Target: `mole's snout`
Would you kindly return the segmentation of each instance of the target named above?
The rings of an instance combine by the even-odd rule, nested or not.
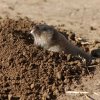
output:
[[[32,30],[31,29],[30,34],[34,34],[34,31]]]

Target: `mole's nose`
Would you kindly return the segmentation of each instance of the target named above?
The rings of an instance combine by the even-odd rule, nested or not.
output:
[[[32,29],[30,32],[30,34],[33,34],[34,33]]]

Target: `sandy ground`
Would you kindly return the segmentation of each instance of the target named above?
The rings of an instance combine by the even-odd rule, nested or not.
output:
[[[81,37],[88,40],[90,42],[92,42],[96,40],[100,41],[100,24],[99,26],[100,20],[100,0],[19,0],[21,1],[15,0],[0,0],[0,16],[3,17],[7,17],[7,16],[11,18],[16,19],[20,17],[27,17],[37,22],[43,21],[47,23],[47,24],[60,26],[60,28],[73,31],[76,35],[77,37]],[[83,78],[82,83],[85,86],[82,91],[85,91],[100,92],[100,79],[99,81],[100,73],[100,68],[96,68],[98,69],[94,74],[93,78],[92,79],[88,78]],[[67,95],[67,97],[64,93],[64,95],[60,95],[58,98],[58,100],[64,100],[65,97],[65,100],[89,100],[93,100],[91,99],[85,95],[77,97],[77,95]],[[88,96],[90,96],[94,98],[94,100],[99,100],[100,96],[100,93],[98,96],[93,94],[92,94]],[[75,92],[77,89],[79,89],[81,91],[80,85],[79,84],[79,88],[75,89],[74,88]],[[100,44],[96,46],[96,48],[100,46]],[[87,77],[92,77],[91,75]],[[92,47],[95,48],[95,45]],[[64,27],[63,25],[64,23]]]
[[[15,0],[0,0],[0,15],[3,16],[8,16],[12,18],[16,18],[17,16],[24,17],[26,16],[32,19],[33,20],[40,21],[44,21],[49,24],[56,25],[63,24],[66,26],[62,27],[65,29],[72,30],[77,33],[77,35],[81,34],[81,38],[82,37],[89,39],[91,41],[95,39],[98,40],[100,40],[100,24],[99,26],[100,20],[100,1],[98,0],[63,0],[27,0],[19,0],[21,1]],[[94,30],[91,31],[91,27],[93,27]]]

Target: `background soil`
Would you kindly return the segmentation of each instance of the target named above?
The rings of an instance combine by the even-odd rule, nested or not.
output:
[[[29,1],[23,0],[19,0],[21,1],[15,0],[0,0],[0,15],[3,17],[8,16],[11,18],[25,17],[26,16],[32,19],[32,20],[39,21],[44,21],[49,24],[54,25],[64,24],[64,27],[61,27],[70,30],[74,30],[72,31],[78,34],[76,35],[79,35],[84,38],[88,39],[91,41],[95,40],[94,39],[98,40],[96,39],[100,40],[100,24],[99,26],[100,20],[100,1],[98,0],[78,0],[27,0]],[[91,30],[91,27],[93,27],[93,30]]]
[[[87,100],[93,97],[95,100],[99,100],[100,96],[100,59],[94,60],[95,69],[94,67],[87,69],[81,59],[79,59],[70,55],[66,55],[58,53],[54,53],[46,51],[41,48],[38,48],[33,45],[34,41],[32,37],[29,33],[31,28],[35,23],[43,21],[48,24],[56,26],[57,30],[64,34],[64,33],[68,34],[68,39],[71,33],[75,33],[77,40],[80,36],[91,44],[82,46],[87,52],[88,48],[91,52],[92,49],[100,47],[100,43],[95,42],[97,41],[100,42],[100,24],[99,26],[100,18],[100,11],[99,7],[100,1],[98,0],[82,0],[84,1],[76,0],[40,0],[31,0],[27,1],[23,0],[18,1],[16,0],[0,0],[0,15],[4,18],[7,16],[12,19],[7,19],[3,20],[1,17],[0,27],[0,84],[0,99],[3,100],[11,99],[14,100],[56,100],[54,99],[63,100]],[[65,93],[69,90],[80,91],[86,91],[91,93],[88,95],[77,95],[71,94],[69,95]],[[73,41],[76,45],[80,46],[81,41]],[[97,92],[99,95],[94,94],[91,92]],[[21,19],[24,17],[30,17],[28,18]],[[62,30],[66,29],[67,31]]]

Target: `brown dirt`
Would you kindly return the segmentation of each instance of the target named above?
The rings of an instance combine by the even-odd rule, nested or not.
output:
[[[34,22],[31,21],[28,18],[16,20],[9,19],[1,20],[0,23],[0,100],[51,100],[56,100],[56,99],[60,100],[60,96],[65,93],[65,87],[67,91],[68,90],[72,90],[74,89],[85,90],[85,85],[81,85],[86,81],[89,80],[90,83],[92,79],[90,78],[96,73],[97,79],[98,81],[98,73],[100,73],[100,68],[98,67],[100,63],[97,60],[93,63],[97,66],[96,69],[94,67],[90,68],[85,67],[85,65],[81,58],[70,56],[72,55],[66,55],[62,53],[57,53],[49,52],[40,48],[35,47],[33,43],[34,43],[34,41],[32,37],[29,33],[32,26],[35,25]],[[63,33],[67,33],[67,31],[63,31],[59,30]],[[85,80],[85,81],[82,82],[84,76]],[[69,35],[68,35],[71,39],[73,37]],[[71,100],[69,97],[66,99]],[[87,48],[87,46],[83,46],[85,47],[83,48]],[[93,47],[89,45],[88,46],[89,47]],[[75,43],[78,44],[79,46],[79,43]]]

